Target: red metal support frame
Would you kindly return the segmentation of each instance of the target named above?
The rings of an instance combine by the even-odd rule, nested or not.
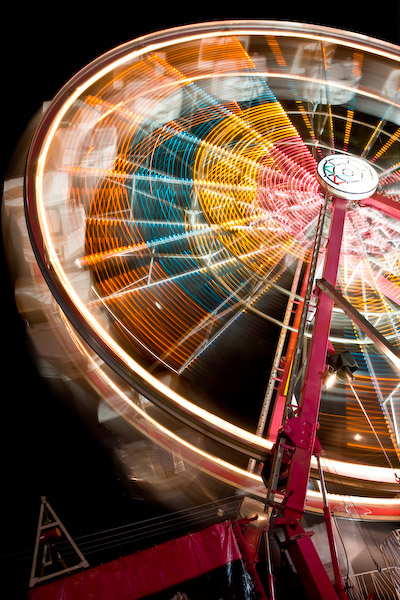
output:
[[[316,284],[325,294],[329,296],[332,300],[359,328],[365,335],[371,339],[379,352],[384,356],[389,359],[396,368],[400,371],[400,356],[396,347],[392,344],[366,319],[346,300],[342,294],[338,291],[328,282],[323,279],[316,281]]]
[[[310,472],[310,467],[314,446],[317,428],[323,377],[325,370],[333,304],[333,300],[326,294],[320,292],[309,350],[304,382],[300,400],[299,410],[296,416],[288,420],[283,428],[283,432],[291,439],[296,436],[294,452],[286,487],[288,496],[284,509],[285,516],[299,518],[303,515]],[[336,285],[346,211],[347,200],[339,198],[333,198],[331,222],[324,263],[323,278],[332,285]]]
[[[308,360],[298,409],[294,415],[285,422],[278,435],[271,472],[270,482],[278,482],[285,489],[285,498],[278,517],[274,522],[274,527],[279,527],[285,533],[283,545],[290,555],[308,598],[312,600],[335,600],[348,598],[341,586],[334,587],[311,540],[312,532],[305,531],[299,522],[304,513],[306,496],[310,473],[311,458],[319,444],[316,436],[323,378],[325,372],[333,305],[333,300],[321,290],[316,290],[319,297],[308,355]],[[333,286],[336,285],[346,213],[347,201],[336,197],[332,199],[332,208],[330,228],[325,254],[323,278]],[[280,465],[279,478],[275,472],[276,462]],[[334,553],[334,545],[330,549]]]
[[[400,220],[400,208],[399,203],[378,193],[377,193],[372,196],[368,198],[364,199],[359,202],[359,205],[375,209],[381,212],[386,215],[395,219]]]
[[[333,197],[330,230],[325,254],[324,269],[321,281],[325,283],[314,292],[319,295],[306,369],[298,410],[295,415],[288,419],[278,433],[275,450],[272,454],[272,466],[268,465],[266,472],[269,479],[269,503],[276,488],[284,491],[284,501],[278,516],[272,526],[281,528],[284,533],[283,545],[287,550],[294,564],[309,600],[348,600],[341,576],[334,537],[331,511],[325,498],[324,512],[335,579],[335,588],[332,583],[311,540],[312,532],[305,531],[300,524],[300,520],[304,513],[306,496],[310,473],[312,454],[319,455],[319,443],[316,437],[323,379],[325,373],[327,352],[330,350],[329,339],[330,328],[346,213],[347,201],[338,197]],[[392,218],[400,219],[400,210],[398,205],[389,199],[376,194],[359,204],[378,210]]]
[[[347,596],[339,596],[329,577],[311,538],[314,532],[310,531],[305,531],[297,519],[278,519],[275,526],[280,526],[285,534],[285,540],[282,546],[286,548],[294,565],[308,600],[338,600],[338,598],[349,600]]]
[[[256,567],[254,555],[250,552],[244,535],[241,528],[249,524],[254,519],[248,519],[244,518],[237,521],[232,521],[232,528],[245,566],[254,584],[257,595],[260,600],[272,600],[267,597],[263,584],[262,584]]]
[[[328,538],[328,542],[330,550],[336,590],[339,596],[339,598],[344,600],[348,598],[346,593],[340,568],[334,530],[333,514],[330,507],[329,507],[323,471],[320,459],[320,453],[316,452],[317,457],[321,488],[323,499],[323,511],[325,522]]]

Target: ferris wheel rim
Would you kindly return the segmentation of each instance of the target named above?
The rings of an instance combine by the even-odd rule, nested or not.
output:
[[[226,428],[227,422],[219,418],[210,426],[206,413],[201,412],[205,419],[199,426],[200,412],[194,418],[190,404],[185,404],[185,409],[175,404],[176,396],[172,403],[167,389],[152,378],[148,380],[136,371],[135,377],[132,381],[132,363],[129,359],[130,368],[117,352],[110,352],[110,348],[95,327],[88,327],[88,320],[74,310],[75,305],[70,294],[65,295],[65,288],[57,274],[54,265],[58,258],[50,252],[48,246],[43,239],[43,229],[36,217],[34,204],[38,182],[37,166],[43,165],[42,150],[56,124],[63,117],[60,113],[65,102],[69,105],[81,90],[84,80],[97,72],[99,65],[103,62],[106,70],[117,61],[123,61],[128,48],[138,47],[138,53],[144,52],[145,44],[158,43],[163,44],[176,41],[176,35],[184,33],[190,36],[199,37],[205,33],[214,34],[221,29],[221,35],[238,32],[244,34],[255,26],[262,32],[264,26],[275,33],[283,24],[279,22],[239,21],[225,21],[215,23],[181,27],[149,35],[111,51],[78,73],[60,92],[51,104],[38,129],[30,150],[25,184],[27,201],[26,207],[28,228],[35,253],[43,274],[54,296],[78,332],[99,355],[128,383],[140,388],[147,397],[165,408],[165,400],[170,404],[168,409],[208,434],[220,436],[237,449],[257,458],[261,458],[264,452],[270,448],[270,444],[254,435],[240,428]],[[392,58],[397,47],[391,44],[374,40],[372,52],[385,52]],[[321,31],[330,40],[340,31],[318,26],[309,26],[310,35],[317,35]],[[356,47],[369,43],[370,39],[365,36],[350,33],[351,43]],[[289,33],[292,26],[299,37],[304,24],[286,23],[283,28]],[[339,42],[345,44],[347,33],[340,32]],[[78,91],[71,95],[70,90],[72,84]],[[395,60],[400,61],[398,53]]]

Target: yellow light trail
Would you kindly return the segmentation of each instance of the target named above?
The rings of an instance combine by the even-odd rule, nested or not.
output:
[[[203,411],[154,379],[120,348],[82,303],[68,276],[64,271],[50,231],[44,199],[43,182],[45,171],[45,164],[52,141],[63,117],[78,98],[83,95],[90,85],[96,84],[103,75],[107,75],[113,68],[117,68],[126,64],[128,60],[142,56],[147,52],[165,48],[174,44],[175,40],[168,40],[161,43],[154,42],[149,45],[129,53],[101,69],[75,88],[59,109],[51,124],[43,142],[42,151],[38,158],[35,183],[36,187],[37,212],[47,254],[56,277],[63,287],[65,293],[88,324],[120,359],[134,372],[161,393],[200,418],[231,434],[255,444],[259,448],[267,448],[266,441],[231,425],[211,414]],[[205,37],[222,36],[223,32],[204,33],[187,36],[183,41],[199,40]],[[312,34],[281,32],[271,29],[276,34],[307,39],[312,39]],[[360,43],[346,41],[346,44],[355,48],[372,51]],[[238,29],[238,34],[244,34],[244,29]],[[368,98],[375,95],[363,92]],[[382,55],[386,52],[377,51],[374,53]],[[265,75],[273,77],[278,75],[268,73]],[[388,50],[386,56],[392,56]],[[249,33],[254,34],[253,30],[249,29]],[[315,36],[319,41],[322,36]],[[329,40],[329,35],[322,39]],[[298,80],[305,81],[304,77]],[[229,160],[233,159],[230,153]],[[332,40],[337,41],[333,35]],[[186,81],[192,82],[193,78]]]

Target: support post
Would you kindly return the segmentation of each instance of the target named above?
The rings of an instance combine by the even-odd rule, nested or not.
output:
[[[338,600],[338,595],[331,581],[311,539],[313,532],[305,531],[297,519],[283,519],[277,521],[276,526],[280,525],[284,532],[285,536],[285,540],[284,544],[296,569],[299,578],[306,593],[308,600]]]
[[[325,370],[333,305],[333,301],[329,296],[318,290],[319,295],[305,375],[298,411],[285,422],[279,433],[273,462],[269,477],[269,499],[275,490],[270,487],[279,483],[285,491],[285,498],[278,517],[274,523],[274,527],[281,527],[285,536],[284,546],[293,562],[309,600],[338,600],[338,595],[311,540],[312,532],[305,531],[300,524],[300,520],[304,513],[306,497],[310,473],[311,458],[317,446],[316,434],[317,428],[323,377]],[[347,200],[340,198],[333,198],[330,228],[325,254],[323,278],[335,287],[337,277],[346,212]],[[348,598],[344,591],[340,599]]]
[[[316,454],[323,501],[323,511],[331,557],[336,589],[340,599],[348,600],[345,590],[340,568],[336,543],[334,532],[332,513],[328,503],[325,482],[319,453]]]
[[[354,308],[332,284],[324,279],[316,281],[318,288],[322,290],[332,301],[335,304],[354,322],[365,335],[371,339],[380,353],[391,361],[394,366],[400,371],[400,355],[396,347],[389,342],[377,329]]]
[[[300,400],[300,405],[298,414],[287,421],[283,428],[283,432],[290,436],[296,435],[294,452],[286,488],[288,495],[284,510],[287,517],[301,518],[304,508],[310,471],[311,458],[314,451],[314,445],[317,428],[323,377],[325,369],[333,305],[333,301],[328,295],[320,293],[309,351],[304,383]],[[323,275],[324,279],[335,287],[337,276],[346,211],[346,200],[334,197],[333,202],[330,228],[326,251]]]
[[[232,522],[232,528],[242,556],[243,561],[253,581],[259,600],[272,600],[268,599],[263,585],[262,584],[255,565],[254,557],[250,555],[244,536],[242,532],[242,527],[248,525],[252,519],[240,519],[242,520]]]

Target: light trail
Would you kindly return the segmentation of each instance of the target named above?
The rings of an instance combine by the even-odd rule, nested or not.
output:
[[[96,309],[102,304],[109,316],[155,358],[177,373],[229,326],[231,312],[257,311],[253,303],[265,289],[256,287],[259,283],[277,291],[280,283],[273,270],[285,257],[292,259],[309,248],[320,197],[313,170],[316,164],[314,154],[341,147],[351,148],[353,129],[365,125],[368,136],[365,154],[388,125],[384,116],[376,126],[364,123],[357,112],[357,103],[345,106],[345,117],[336,114],[330,101],[326,112],[317,107],[310,113],[299,100],[298,89],[310,82],[328,95],[336,89],[357,93],[357,99],[380,103],[389,110],[400,110],[398,100],[383,99],[377,90],[353,87],[330,79],[324,44],[334,43],[399,62],[399,57],[387,47],[371,48],[359,39],[337,40],[334,34],[284,30],[272,26],[253,35],[266,38],[282,71],[255,69],[241,48],[244,70],[236,67],[217,74],[223,85],[235,78],[242,83],[255,77],[269,80],[263,105],[252,100],[246,106],[234,101],[220,102],[205,90],[216,73],[197,72],[198,63],[186,74],[181,66],[147,54],[166,50],[173,57],[175,41],[147,39],[149,43],[111,61],[79,76],[66,97],[58,97],[34,150],[38,151],[33,191],[31,178],[28,182],[28,207],[45,272],[61,298],[79,318],[79,324],[90,339],[95,338],[111,358],[163,401],[215,431],[262,452],[271,447],[267,441],[197,406],[152,376],[123,348],[97,317]],[[102,111],[95,124],[116,129],[119,146],[113,157],[120,168],[109,169],[63,164],[59,171],[71,178],[79,193],[76,198],[63,200],[73,219],[73,206],[91,207],[84,224],[85,248],[70,261],[66,249],[53,234],[53,212],[59,208],[47,194],[45,181],[52,155],[52,145],[74,107],[94,85],[103,90],[100,81],[104,76],[112,79],[103,88],[118,95],[125,85],[112,87],[113,73],[123,67],[126,78],[131,62],[145,71],[153,61],[173,79],[167,86],[161,77],[149,90],[152,105],[176,88],[186,91],[197,111],[159,126],[142,140],[145,116],[130,112],[120,97],[114,102],[93,98],[85,106]],[[347,251],[343,263],[343,283],[349,300],[359,297],[363,312],[384,328],[391,326],[390,337],[399,340],[398,311],[385,297],[385,278],[396,290],[400,268],[395,258],[399,243],[389,222],[379,216],[369,225],[370,213],[355,205],[351,223],[347,230]],[[322,46],[323,77],[290,74],[284,52],[287,38],[298,41],[317,40]],[[188,48],[207,39],[214,50],[219,46],[213,39],[228,35],[229,51],[239,50],[229,39],[248,30],[234,27],[228,32],[187,33],[180,41]],[[395,182],[400,163],[388,166],[379,160],[400,138],[397,134],[384,140],[374,156],[381,181]],[[74,280],[76,268],[87,267],[95,300],[88,300]],[[286,82],[297,111],[286,110],[270,90]],[[368,479],[368,465],[338,466],[344,474]],[[362,346],[370,341],[332,334],[331,341]],[[330,125],[316,136],[313,120],[320,114]],[[210,335],[205,329],[221,317],[229,320]],[[170,354],[181,348],[180,365],[166,363]],[[141,324],[148,322],[156,333],[149,343]],[[386,238],[395,245],[390,257],[385,250]],[[169,312],[153,309],[163,303],[170,305]],[[104,189],[91,183],[92,178],[102,183]],[[375,370],[374,381],[379,383],[380,373]],[[343,141],[337,133],[343,124]],[[77,119],[78,142],[82,133]],[[299,131],[292,124],[298,116]],[[194,338],[193,347],[184,345]],[[233,471],[226,463],[222,470]],[[197,221],[199,214],[206,222]],[[161,299],[155,292],[165,293]]]

